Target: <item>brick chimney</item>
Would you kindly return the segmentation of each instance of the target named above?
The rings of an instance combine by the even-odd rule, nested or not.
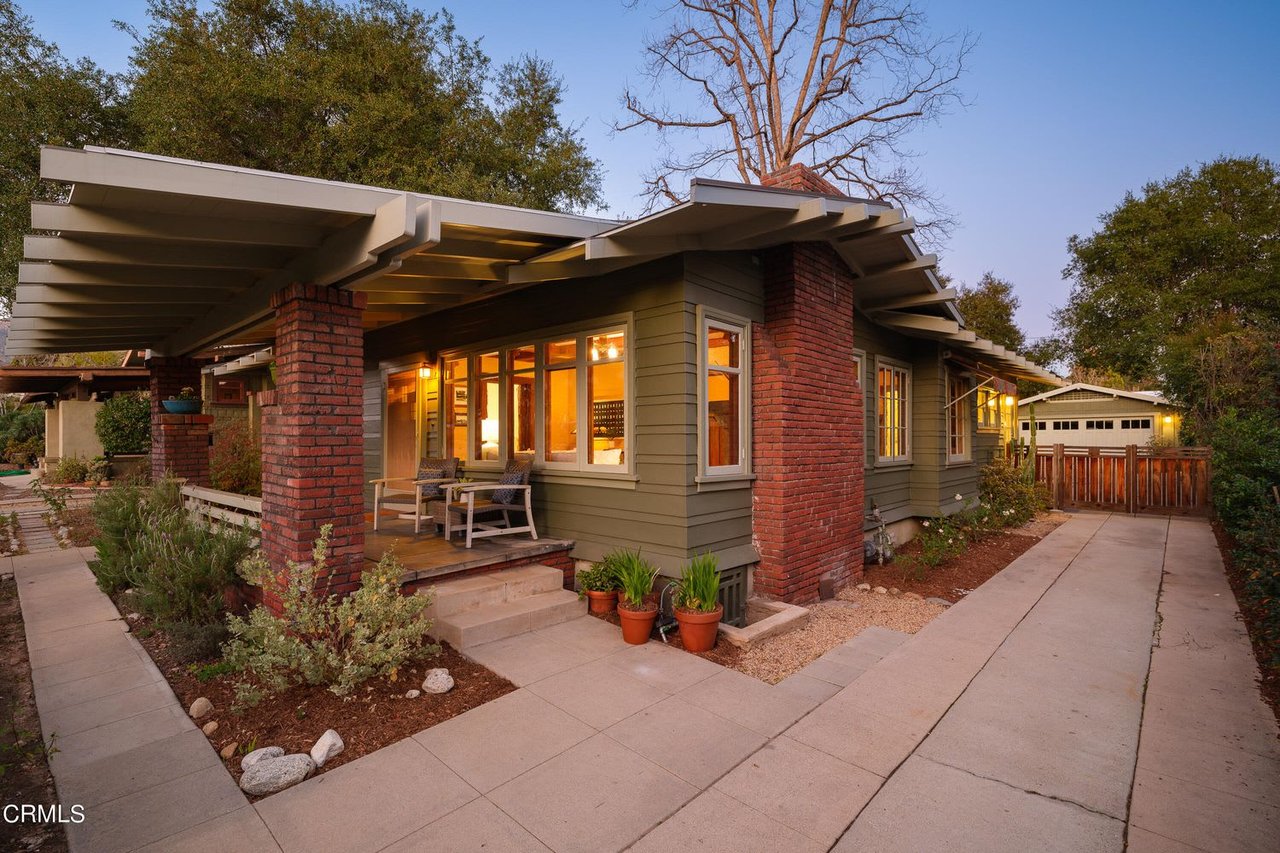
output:
[[[803,163],[793,163],[760,179],[762,186],[816,193],[832,196],[845,197],[842,192]]]

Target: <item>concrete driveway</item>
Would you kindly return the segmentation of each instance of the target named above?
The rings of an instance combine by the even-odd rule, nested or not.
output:
[[[845,665],[773,687],[657,643],[625,648],[614,629],[590,617],[477,648],[474,657],[519,684],[518,691],[257,803],[248,803],[94,584],[78,551],[58,551],[5,560],[17,574],[42,724],[64,733],[51,765],[63,802],[86,804],[87,820],[68,831],[73,850],[621,850],[856,850],[1090,851],[1275,850],[1280,833],[1280,759],[1275,722],[1253,685],[1257,674],[1208,524],[1202,521],[1079,514],[910,639],[871,629],[837,651]]]

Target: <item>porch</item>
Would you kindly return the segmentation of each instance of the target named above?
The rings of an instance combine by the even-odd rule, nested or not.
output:
[[[367,517],[364,539],[364,555],[367,562],[377,562],[386,551],[393,551],[405,569],[402,582],[405,587],[413,587],[435,579],[509,568],[536,563],[552,566],[566,572],[566,589],[572,586],[573,559],[569,555],[575,544],[569,540],[541,537],[535,541],[523,533],[475,541],[469,550],[460,541],[448,542],[441,535],[425,530],[415,536],[412,519],[383,516],[379,521],[379,530],[373,531],[371,518]]]

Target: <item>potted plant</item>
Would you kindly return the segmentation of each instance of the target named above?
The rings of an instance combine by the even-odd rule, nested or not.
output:
[[[589,612],[595,614],[607,613],[616,610],[618,597],[618,581],[616,563],[616,552],[611,552],[599,563],[577,573],[580,589],[579,597],[589,599]]]
[[[639,551],[624,550],[617,553],[616,564],[617,577],[620,588],[620,595],[617,610],[620,620],[624,639],[628,644],[638,645],[647,643],[659,610],[650,597],[657,569],[641,557]]]
[[[178,394],[161,401],[164,408],[169,414],[200,414],[202,401],[193,388],[188,386],[181,388]]]
[[[720,577],[717,558],[709,553],[693,557],[685,566],[674,596],[674,614],[679,625],[679,634],[684,648],[691,652],[706,652],[715,646],[718,632],[718,625],[723,614],[723,607],[718,600]]]

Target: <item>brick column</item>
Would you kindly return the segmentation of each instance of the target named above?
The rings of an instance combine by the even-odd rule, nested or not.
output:
[[[288,561],[307,562],[323,524],[332,523],[329,591],[343,594],[357,588],[364,561],[363,442],[362,404],[363,384],[363,339],[361,319],[366,297],[362,294],[311,285],[293,285],[276,294],[271,303],[276,312],[276,390],[260,394],[263,465],[262,548],[272,567],[281,572]],[[278,607],[278,599],[267,589],[262,598],[267,607]]]
[[[203,415],[173,415],[165,412],[161,401],[177,395],[183,387],[200,389],[200,363],[190,358],[153,356],[145,362],[150,372],[150,392],[152,445],[150,459],[152,479],[157,481],[166,474],[185,479],[193,485],[210,486],[209,447],[209,431],[214,418]]]
[[[820,577],[832,572],[838,588],[862,570],[864,425],[862,395],[853,372],[853,276],[827,243],[801,243],[782,246],[764,253],[765,322],[753,325],[753,538],[761,558],[754,579],[756,591],[797,604],[817,599]]]

